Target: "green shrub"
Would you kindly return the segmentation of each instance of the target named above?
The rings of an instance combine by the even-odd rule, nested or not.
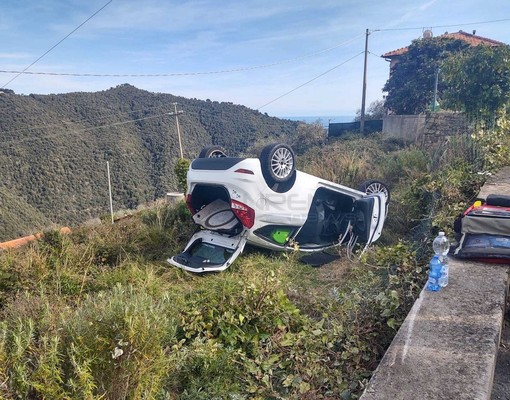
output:
[[[152,260],[157,260],[164,259],[181,251],[184,246],[192,235],[195,229],[190,213],[185,203],[181,201],[174,205],[164,204],[160,204],[142,213],[141,218],[145,225],[144,229],[140,232],[137,243],[141,254],[145,259]]]
[[[430,158],[426,153],[418,148],[411,147],[406,149],[402,149],[384,156],[381,161],[381,166],[383,173],[383,180],[388,184],[399,184],[397,183],[412,181],[421,177],[427,172]]]
[[[182,192],[182,193],[186,193],[187,187],[187,174],[191,161],[188,159],[179,158],[177,161],[174,168],[174,172],[176,176],[178,190]]]
[[[384,180],[392,186],[392,200],[382,239],[364,253],[362,260],[345,258],[316,270],[299,262],[299,251],[277,254],[249,248],[226,272],[197,276],[169,266],[165,257],[180,251],[195,229],[184,202],[171,206],[161,202],[113,224],[78,228],[69,237],[53,231],[25,248],[0,253],[0,382],[0,398],[66,398],[89,399],[151,398],[164,400],[201,399],[278,399],[357,398],[419,293],[426,277],[426,264],[429,258],[434,225],[448,231],[456,214],[470,202],[485,178],[486,166],[503,165],[508,130],[503,120],[494,138],[453,137],[440,146],[423,149],[374,136],[332,142],[330,146],[314,149],[298,159],[308,172],[354,187],[368,178]],[[478,139],[492,143],[484,151]]]
[[[242,392],[241,387],[241,380],[243,376],[243,366],[239,364],[239,355],[237,350],[227,348],[215,340],[197,337],[188,344],[180,349],[175,366],[175,372],[167,376],[164,392],[175,395],[179,392],[178,399],[183,400],[193,400],[226,399]]]
[[[72,344],[75,349],[74,359],[82,366],[88,360],[87,365],[97,387],[96,394],[104,394],[111,399],[136,398],[152,398],[161,390],[163,378],[169,373],[171,365],[164,349],[175,344],[176,321],[166,311],[171,310],[168,305],[171,301],[170,297],[164,295],[156,299],[141,290],[128,286],[116,285],[111,292],[102,292],[87,297],[76,310],[67,315],[63,325],[65,348],[70,349]]]
[[[384,290],[378,294],[376,298],[381,310],[381,316],[385,318],[387,323],[392,329],[400,326],[421,290],[426,279],[426,269],[423,263],[418,262],[416,250],[411,245],[402,241],[400,241],[391,246],[376,247],[373,251],[368,253],[366,259],[368,263],[377,266],[382,277],[385,281]]]
[[[493,173],[503,166],[510,165],[510,148],[509,144],[510,136],[510,120],[506,114],[506,109],[500,113],[497,123],[496,129],[489,129],[481,128],[472,135],[474,141],[480,146],[484,161],[483,170],[479,172]]]

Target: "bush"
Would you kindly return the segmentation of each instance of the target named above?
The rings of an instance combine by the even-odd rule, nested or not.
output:
[[[148,260],[154,260],[163,259],[175,254],[181,250],[190,238],[196,228],[192,220],[191,215],[185,203],[182,201],[174,205],[163,203],[157,203],[151,208],[145,211],[141,214],[141,218],[145,226],[138,236],[137,244],[143,257]]]
[[[161,202],[113,224],[79,228],[67,237],[53,231],[25,248],[0,253],[0,286],[1,291],[0,358],[0,398],[73,398],[236,399],[279,399],[358,398],[422,287],[430,254],[434,225],[448,231],[454,217],[475,196],[489,166],[505,163],[506,121],[502,121],[497,135],[477,138],[455,137],[435,148],[424,149],[384,140],[378,136],[333,142],[329,147],[316,148],[297,159],[308,172],[354,187],[370,177],[391,183],[392,197],[383,239],[366,251],[361,259],[345,257],[318,270],[300,263],[298,251],[276,255],[250,248],[225,273],[196,276],[166,265],[165,257],[180,251],[195,229],[184,202],[172,206]],[[479,140],[490,142],[483,152]]]
[[[141,290],[128,286],[116,285],[111,292],[102,292],[87,297],[79,307],[68,315],[63,325],[66,348],[74,347],[75,351],[72,355],[77,365],[87,366],[93,379],[97,394],[106,394],[107,398],[115,399],[132,398],[152,398],[161,390],[165,376],[169,373],[171,364],[165,350],[175,344],[176,316],[167,313],[171,310],[172,298],[164,295],[156,299]]]
[[[94,398],[104,396],[111,399],[136,398],[154,398],[161,390],[164,379],[171,369],[172,362],[165,349],[175,344],[176,316],[168,312],[173,309],[166,304],[175,302],[167,295],[156,299],[139,289],[117,285],[111,292],[102,292],[89,296],[73,310],[69,308],[50,306],[48,302],[34,303],[40,305],[30,310],[21,307],[25,301],[14,303],[8,311],[8,317],[0,328],[0,352],[1,370],[6,379],[8,391],[24,398]],[[58,313],[59,320],[48,323],[54,313]]]
[[[376,139],[360,139],[349,141],[342,140],[333,142],[329,145],[314,149],[297,160],[301,169],[308,173],[346,186],[357,187],[360,183],[369,179],[381,179],[380,169],[373,163],[382,156]]]
[[[191,161],[188,159],[179,158],[181,159],[178,159],[174,168],[174,172],[176,176],[178,190],[182,192],[182,193],[186,193],[187,187],[187,172],[189,168]]]
[[[493,173],[503,166],[510,165],[510,146],[508,145],[510,138],[510,121],[506,114],[506,109],[500,113],[497,123],[496,129],[490,129],[480,128],[477,132],[472,135],[473,139],[481,148],[481,152],[484,160],[483,167],[483,171],[479,172]]]

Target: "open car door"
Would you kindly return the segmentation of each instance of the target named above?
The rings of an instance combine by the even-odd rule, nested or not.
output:
[[[185,270],[198,273],[213,271],[222,271],[230,266],[243,250],[246,243],[245,230],[238,235],[232,236],[208,230],[201,230],[192,236],[185,248],[183,252],[168,259],[169,263]]]
[[[356,215],[356,221],[353,227],[353,234],[358,237],[359,242],[369,245],[380,237],[386,215],[386,198],[383,194],[377,193],[378,194],[368,195],[354,202],[354,211]]]

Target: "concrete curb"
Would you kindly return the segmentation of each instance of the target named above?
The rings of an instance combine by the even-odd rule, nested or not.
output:
[[[508,293],[510,266],[467,261],[450,258],[449,286],[438,292],[422,291],[373,375],[360,400],[406,400],[410,399],[443,400],[490,400],[500,339],[504,321],[505,304]],[[478,197],[483,198],[492,193],[510,195],[510,167],[506,167],[488,180],[481,190]]]
[[[493,378],[504,315],[504,308],[508,285],[508,266],[450,260],[450,284],[439,292],[431,292],[423,290],[375,372],[361,400],[414,399],[481,399],[490,399]]]

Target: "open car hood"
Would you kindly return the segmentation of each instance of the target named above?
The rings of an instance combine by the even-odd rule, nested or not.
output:
[[[246,231],[244,230],[239,234],[234,236],[208,230],[201,230],[192,236],[185,248],[183,252],[166,260],[171,264],[188,271],[198,273],[214,271],[223,271],[231,265],[243,250],[246,243]]]

